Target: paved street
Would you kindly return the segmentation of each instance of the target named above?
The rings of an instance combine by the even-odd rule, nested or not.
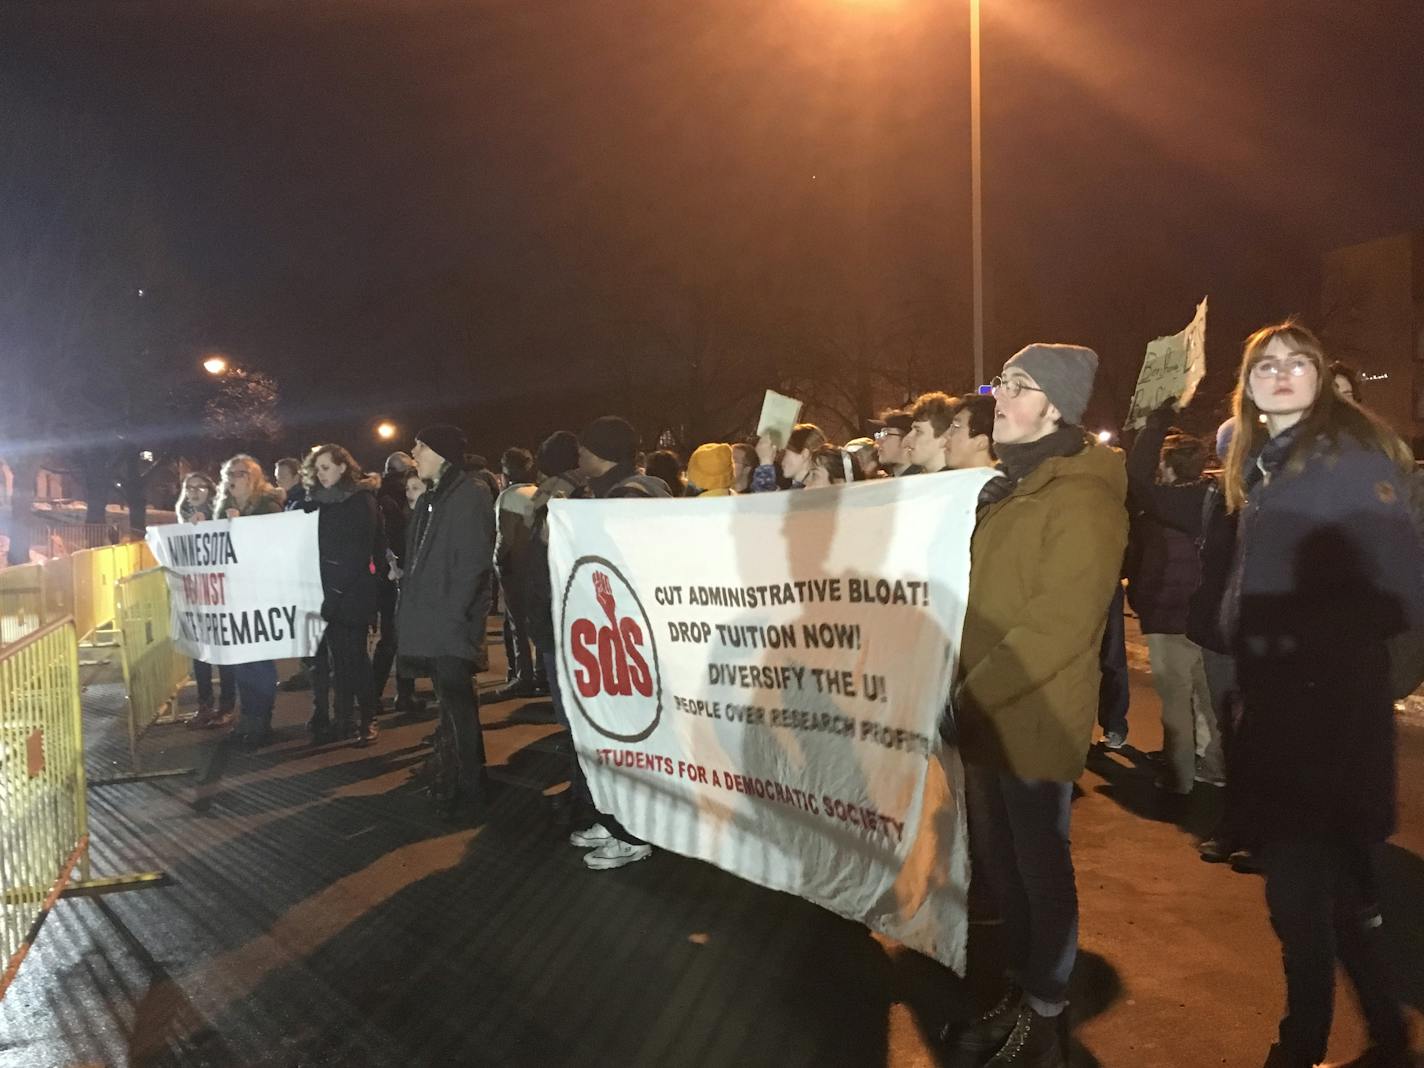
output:
[[[966,1004],[966,987],[938,966],[798,899],[753,887],[706,865],[664,853],[619,872],[590,873],[560,837],[543,796],[558,774],[547,704],[506,702],[484,711],[490,759],[504,788],[483,827],[451,827],[433,817],[415,779],[430,723],[390,719],[375,747],[310,749],[303,734],[307,694],[281,695],[278,744],[253,756],[178,726],[155,727],[144,741],[144,768],[195,766],[195,778],[99,787],[89,791],[96,875],[161,866],[173,879],[166,888],[59,903],[0,1011],[0,1068],[83,1065],[286,1066],[603,1065],[935,1065],[927,1035]],[[1084,947],[1073,989],[1079,1064],[1137,1068],[1258,1067],[1270,1042],[1282,997],[1276,944],[1265,921],[1260,880],[1199,862],[1192,844],[1215,816],[1208,796],[1181,826],[1152,819],[1150,780],[1140,753],[1160,744],[1156,701],[1145,673],[1134,671],[1131,743],[1122,756],[1095,756],[1074,808]],[[1404,829],[1390,851],[1387,895],[1407,997],[1417,1011],[1424,1005],[1424,730],[1415,720],[1402,728]],[[111,666],[93,668],[85,700],[94,774],[126,768],[127,750],[115,744],[122,695]],[[1343,990],[1331,1059],[1348,1060],[1364,1045],[1358,1014]],[[975,952],[992,958],[992,928],[979,928]]]

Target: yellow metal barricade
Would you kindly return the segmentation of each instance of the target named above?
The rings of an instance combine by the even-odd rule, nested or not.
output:
[[[115,583],[120,576],[118,551],[119,547],[110,546],[89,550],[92,570],[92,583],[94,599],[94,635],[112,630],[116,618],[115,601]]]
[[[117,617],[123,671],[128,700],[128,724],[134,772],[140,772],[137,742],[140,734],[156,721],[172,721],[172,698],[189,673],[190,661],[176,650],[170,631],[170,601],[167,580],[162,569],[154,568],[121,578],[117,584]]]
[[[0,569],[0,647],[19,641],[40,628],[45,621],[44,590],[44,572],[41,564],[33,563]]]
[[[74,569],[72,557],[62,557],[45,562],[42,566],[44,594],[43,621],[47,623],[74,616]]]
[[[0,940],[7,966],[0,978],[0,997],[9,984],[29,948],[33,930],[79,866],[81,878],[88,878],[87,819],[76,634],[72,619],[46,626],[0,652],[0,882],[4,889],[0,912]]]
[[[85,550],[74,554],[69,558],[72,580],[72,599],[76,631],[81,641],[94,631],[96,624],[95,596],[93,582],[92,550]]]
[[[71,617],[50,623],[0,652],[0,951],[5,965],[0,977],[0,999],[9,988],[51,907],[60,896],[91,896],[164,885],[167,880],[162,871],[134,872],[101,878],[90,878],[88,818],[76,622]]]

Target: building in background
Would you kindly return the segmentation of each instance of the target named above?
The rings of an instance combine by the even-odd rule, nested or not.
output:
[[[1388,420],[1413,447],[1418,457],[1424,444],[1424,315],[1424,231],[1413,231],[1337,249],[1324,255],[1319,325],[1328,353],[1362,371],[1364,403]]]

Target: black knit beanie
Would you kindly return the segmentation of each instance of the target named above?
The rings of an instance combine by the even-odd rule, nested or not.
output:
[[[639,438],[637,431],[624,419],[614,416],[605,416],[593,421],[580,436],[579,444],[599,458],[617,464],[632,464],[638,448]]]
[[[423,429],[416,435],[416,439],[451,464],[458,466],[462,464],[467,446],[466,434],[456,426],[445,424],[438,424]]]

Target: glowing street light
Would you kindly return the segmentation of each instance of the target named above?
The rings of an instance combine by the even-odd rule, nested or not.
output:
[[[202,365],[203,369],[209,374],[216,377],[221,376],[227,372],[229,365],[227,359],[220,355],[215,354],[209,356],[203,360]]]
[[[388,441],[392,439],[396,436],[398,429],[395,424],[389,421],[383,421],[376,426],[376,433],[379,438],[384,441]]]

